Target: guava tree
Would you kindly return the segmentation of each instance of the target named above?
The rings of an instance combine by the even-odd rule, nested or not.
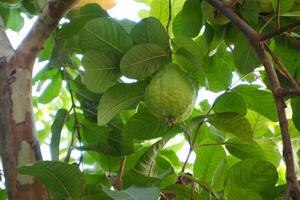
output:
[[[135,0],[149,7],[139,12],[141,21],[119,20],[111,17],[106,10],[114,7],[114,1],[94,0],[0,0],[0,148],[5,186],[0,192],[0,199],[35,200],[48,199],[89,200],[100,199],[165,200],[180,199],[251,200],[300,199],[299,177],[300,131],[300,0]],[[15,50],[9,41],[6,30],[20,31],[24,25],[24,16],[28,18],[36,17],[36,22],[19,46]],[[51,160],[43,161],[40,144],[50,147]],[[33,68],[35,61],[47,61],[44,67],[33,76]],[[207,91],[214,93],[217,97],[212,103]],[[183,154],[179,152],[186,143],[190,148]],[[38,92],[32,97],[32,85]],[[189,159],[195,154],[195,160]],[[129,12],[124,6],[124,12]]]

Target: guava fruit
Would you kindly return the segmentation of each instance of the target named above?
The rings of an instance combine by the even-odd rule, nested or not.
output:
[[[194,104],[197,96],[197,92],[196,88],[191,81],[183,71],[175,64],[170,63],[166,65],[158,72],[154,76],[151,81],[146,90],[145,99],[145,103],[150,112],[155,116],[159,118],[165,119],[169,125],[179,122],[183,121],[188,118],[194,108]]]
[[[74,7],[77,8],[78,8],[88,4],[95,3],[102,7],[105,11],[106,10],[113,8],[116,4],[115,0],[79,0],[79,3]]]
[[[201,6],[203,15],[204,15],[206,19],[207,19],[212,23],[220,25],[224,25],[230,22],[230,20],[220,13],[217,9],[212,6],[206,1],[202,1]],[[224,3],[227,4],[231,1],[229,0],[225,0]]]
[[[262,13],[270,13],[274,12],[272,2],[272,0],[257,0],[257,2],[259,6],[259,12]]]

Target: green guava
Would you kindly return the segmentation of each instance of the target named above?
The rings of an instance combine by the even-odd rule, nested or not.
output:
[[[259,6],[259,12],[262,13],[270,13],[274,12],[272,4],[272,0],[257,0],[257,2]]]
[[[22,2],[22,0],[0,0],[1,3],[4,3],[12,5]]]
[[[183,121],[188,118],[194,108],[194,104],[197,96],[197,91],[193,84],[183,71],[175,64],[170,64],[165,65],[159,72],[157,72],[154,76],[151,81],[146,90],[145,99],[145,103],[150,112],[155,116],[159,118],[165,119],[169,124],[174,124],[175,122],[179,122]]]
[[[207,19],[212,23],[220,25],[224,25],[230,22],[230,20],[220,13],[217,9],[212,6],[206,1],[202,1],[201,5],[202,9],[202,12],[206,19]],[[225,0],[224,3],[227,4],[231,1],[228,0]]]

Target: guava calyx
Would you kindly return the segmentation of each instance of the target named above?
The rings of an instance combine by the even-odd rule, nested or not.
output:
[[[183,121],[188,118],[192,111],[193,110],[197,92],[196,88],[184,72],[175,64],[170,63],[166,65],[158,72],[154,76],[151,81],[146,90],[145,99],[145,103],[149,111],[155,116],[162,119],[166,120],[167,124],[171,126],[178,122]]]

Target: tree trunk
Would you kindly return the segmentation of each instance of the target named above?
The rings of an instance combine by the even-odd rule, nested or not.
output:
[[[32,176],[20,175],[17,171],[20,166],[25,165],[32,164],[37,161],[42,159],[42,157],[35,130],[35,127],[31,93],[32,89],[32,68],[37,55],[43,47],[45,42],[57,26],[60,20],[66,13],[78,1],[74,0],[50,0],[29,33],[25,38],[16,51],[12,47],[5,33],[5,28],[0,17],[0,148],[7,192],[9,200],[38,200],[49,199],[48,191],[43,185]]]
[[[37,138],[35,132],[35,128],[33,118],[31,91],[31,84],[32,80],[31,72],[27,66],[30,63],[22,62],[27,59],[18,59],[14,55],[12,58],[2,57],[0,65],[0,128],[1,154],[7,192],[9,199],[24,199],[37,200],[48,199],[48,194],[46,188],[34,178],[30,176],[18,175],[17,172],[18,167],[24,165],[31,164],[38,160],[41,160],[42,158]]]

